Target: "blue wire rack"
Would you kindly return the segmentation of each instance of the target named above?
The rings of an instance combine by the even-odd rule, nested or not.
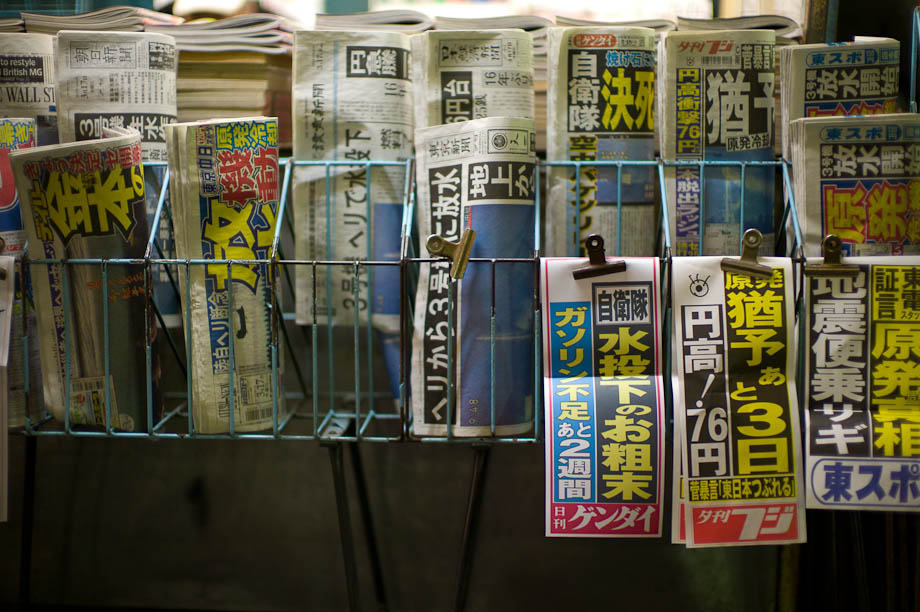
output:
[[[909,104],[910,112],[916,113],[918,109],[917,90],[917,72],[918,50],[918,43],[920,43],[920,5],[914,9],[912,17],[911,55],[910,74],[910,93]]]
[[[280,193],[280,208],[269,258],[262,260],[216,259],[178,259],[165,257],[157,236],[162,218],[172,219],[168,199],[169,170],[164,171],[144,259],[31,259],[24,266],[99,266],[105,287],[111,266],[131,266],[143,271],[147,289],[146,344],[146,431],[124,432],[113,427],[110,389],[106,385],[104,401],[105,425],[93,428],[74,426],[67,409],[62,423],[54,420],[47,413],[26,423],[26,434],[83,437],[321,440],[387,442],[391,441],[533,443],[542,441],[542,348],[539,290],[539,258],[541,251],[541,180],[538,180],[533,258],[474,258],[469,261],[489,264],[492,280],[489,356],[490,362],[491,435],[477,438],[457,437],[453,420],[456,386],[448,384],[446,435],[414,437],[408,385],[413,324],[414,290],[421,267],[443,259],[417,256],[412,224],[416,214],[414,162],[313,162],[282,159],[284,169]],[[192,376],[185,364],[191,363],[190,284],[180,287],[176,280],[183,269],[187,279],[192,266],[226,265],[232,281],[233,265],[267,265],[271,271],[272,319],[270,347],[272,366],[272,429],[253,433],[237,431],[234,422],[235,390],[232,381],[236,365],[232,339],[230,347],[229,432],[220,434],[198,433],[191,415]],[[354,261],[288,259],[284,249],[292,248],[295,230],[291,205],[293,169],[302,166],[321,166],[325,171],[327,229],[331,227],[330,193],[337,166],[363,168],[368,177],[374,167],[396,167],[404,172],[404,195],[400,235],[400,260],[374,261],[369,246],[366,260]],[[528,267],[534,277],[533,314],[533,418],[528,434],[501,437],[495,433],[496,270],[504,266]],[[360,273],[386,267],[400,270],[400,368],[397,396],[377,378],[381,371],[372,313],[361,320],[356,309],[352,325],[322,325],[316,322],[318,269],[351,268],[354,297],[358,299]],[[543,175],[556,166],[570,168],[577,183],[584,167],[617,167],[617,216],[622,219],[621,184],[624,167],[653,168],[657,174],[660,206],[657,250],[662,262],[662,296],[667,325],[670,299],[668,277],[671,250],[665,168],[689,165],[700,169],[701,176],[707,167],[739,167],[742,185],[747,167],[771,167],[782,176],[784,211],[781,228],[790,227],[791,242],[784,250],[802,264],[801,236],[787,161],[736,161],[666,162],[659,159],[646,161],[552,161],[539,164]],[[176,295],[186,296],[181,335],[166,325],[151,290],[156,271],[163,270]],[[300,265],[311,269],[313,325],[295,326],[295,314],[282,308],[295,293],[292,271]],[[159,349],[178,364],[185,381],[165,380],[162,406],[154,398],[155,333],[162,334],[167,342]],[[69,312],[65,318],[65,396],[71,397],[71,351],[75,329]],[[103,345],[106,380],[111,368],[111,340],[107,300],[103,299]],[[293,371],[286,385],[280,378],[282,352],[288,355]],[[582,203],[580,189],[575,192],[576,227],[580,227]],[[608,254],[621,254],[622,231],[618,230],[615,245],[608,243]],[[744,232],[745,189],[741,189],[739,236]],[[448,339],[448,371],[453,371],[455,341]],[[68,275],[62,273],[64,301],[69,304]],[[455,316],[455,303],[448,301],[449,330]],[[663,354],[668,358],[669,333],[663,339]],[[291,411],[282,412],[279,406],[282,394]],[[325,292],[331,292],[331,275],[327,274]],[[161,163],[147,163],[148,167],[165,166]],[[367,196],[369,219],[371,196]]]

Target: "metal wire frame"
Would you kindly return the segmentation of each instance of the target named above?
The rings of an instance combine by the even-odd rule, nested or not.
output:
[[[537,180],[533,258],[472,258],[470,262],[490,265],[490,436],[480,437],[457,437],[454,422],[455,381],[451,380],[447,390],[446,436],[413,436],[409,388],[414,289],[420,267],[443,259],[416,257],[412,232],[415,215],[414,162],[310,162],[285,159],[279,210],[269,259],[172,259],[164,257],[156,236],[162,215],[171,215],[166,196],[169,182],[168,169],[164,175],[144,259],[36,259],[22,263],[31,266],[100,266],[105,287],[110,266],[134,266],[143,270],[147,292],[146,341],[147,389],[146,432],[121,432],[112,427],[110,388],[105,387],[105,427],[93,429],[74,429],[67,409],[62,429],[46,415],[36,421],[27,420],[25,432],[30,435],[62,435],[97,437],[319,440],[333,421],[344,422],[335,438],[342,441],[386,441],[535,443],[542,440],[542,347],[539,289],[539,258],[541,251],[541,180]],[[171,270],[190,272],[191,266],[226,265],[231,282],[234,265],[265,265],[270,270],[272,310],[270,349],[272,365],[272,426],[270,432],[237,432],[235,420],[235,355],[232,334],[230,346],[229,433],[207,435],[196,431],[191,413],[192,376],[185,364],[191,363],[190,284],[180,289]],[[373,261],[369,240],[367,261],[285,259],[281,238],[294,239],[294,227],[290,203],[293,168],[297,166],[320,166],[325,169],[327,232],[331,232],[331,188],[335,167],[363,168],[368,183],[367,215],[370,219],[370,172],[373,167],[404,167],[405,175],[399,261]],[[390,391],[377,391],[374,386],[374,332],[372,312],[363,324],[356,310],[352,327],[354,390],[336,390],[334,374],[338,360],[333,325],[325,326],[326,354],[320,352],[321,327],[316,318],[318,268],[351,267],[354,297],[358,298],[360,273],[387,266],[400,269],[400,339],[399,392],[394,412],[377,408],[380,401],[392,398]],[[533,405],[532,428],[526,435],[497,436],[495,423],[496,273],[498,266],[530,267],[533,277]],[[623,166],[656,168],[661,198],[658,228],[663,310],[667,326],[670,301],[669,267],[671,252],[665,168],[686,165],[700,168],[701,176],[707,166],[739,166],[743,186],[746,166],[773,166],[782,173],[785,196],[782,226],[790,225],[793,240],[786,250],[800,264],[804,261],[788,163],[781,161],[734,161],[666,162],[659,159],[646,161],[611,160],[542,162],[539,168],[572,167],[577,185],[583,167],[616,167],[618,220],[622,218],[621,183]],[[279,291],[295,292],[290,269],[305,265],[311,269],[313,325],[302,327],[302,348],[309,346],[310,376],[303,375],[287,323],[295,318],[294,312],[281,312]],[[153,336],[157,324],[187,381],[184,392],[165,392],[165,402],[179,402],[158,416],[153,394]],[[176,292],[185,290],[184,355],[165,323],[151,292],[153,269],[163,267]],[[298,388],[291,390],[282,387],[279,365],[283,349],[288,349]],[[456,339],[454,329],[455,299],[448,300],[448,371],[454,371]],[[65,317],[65,398],[70,396],[70,356],[73,328],[69,311]],[[106,377],[110,371],[110,336],[107,299],[103,301],[103,345]],[[305,410],[279,411],[280,393],[290,402],[309,404]],[[373,425],[388,421],[397,431],[379,435],[368,432]],[[294,431],[293,419],[311,419],[309,432]],[[745,187],[741,190],[739,234],[744,232]],[[576,189],[575,204],[576,227],[580,227],[581,193]],[[666,360],[669,355],[670,335],[665,326],[662,350]],[[69,299],[68,274],[62,274],[65,305]],[[187,418],[187,427],[166,429],[181,417]],[[796,301],[801,304],[801,273],[796,280]],[[336,402],[354,402],[354,410],[336,408]],[[617,230],[615,253],[620,256],[622,232]],[[319,368],[323,359],[328,369],[324,381]],[[325,290],[331,292],[331,275],[327,274]],[[327,234],[327,252],[331,255],[331,235]],[[458,281],[451,281],[453,297]],[[27,330],[24,351],[28,355]],[[365,375],[369,386],[361,387]]]
[[[918,111],[917,88],[917,72],[918,50],[918,43],[920,43],[920,5],[914,9],[912,17],[911,54],[910,93],[909,103],[910,112],[915,113]]]

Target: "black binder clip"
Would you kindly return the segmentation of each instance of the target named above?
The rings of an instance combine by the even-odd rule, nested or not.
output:
[[[477,232],[467,227],[462,233],[458,243],[451,242],[439,235],[430,235],[425,243],[430,254],[434,256],[444,256],[451,260],[449,274],[451,278],[457,280],[462,279],[465,273]]]
[[[757,229],[749,229],[744,232],[742,243],[742,251],[740,259],[728,258],[721,259],[721,270],[760,278],[769,279],[772,275],[772,267],[757,263],[757,259],[762,240],[762,235]]]
[[[842,241],[838,236],[831,234],[826,236],[822,241],[823,264],[818,264],[806,265],[804,270],[805,276],[824,277],[854,277],[858,275],[860,269],[855,265],[841,263]]]
[[[586,240],[586,248],[589,258],[589,264],[575,269],[572,273],[575,280],[599,276],[607,274],[621,272],[626,270],[626,262],[623,260],[608,262],[606,260],[604,241],[602,237],[596,234],[591,234]]]

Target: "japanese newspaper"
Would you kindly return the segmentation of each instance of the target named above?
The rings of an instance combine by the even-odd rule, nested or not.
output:
[[[549,29],[549,58],[547,159],[551,161],[634,160],[653,160],[655,144],[655,32],[648,28],[574,27]],[[648,232],[656,223],[655,188],[657,182],[656,169],[651,167],[600,167],[585,165],[577,173],[574,167],[551,167],[546,233],[547,239],[546,254],[556,256],[584,255],[584,240],[591,234],[603,234],[612,253],[628,255],[650,255],[655,245]],[[625,232],[618,230],[621,218]],[[576,188],[576,173],[581,184]],[[618,236],[621,242],[616,250]]]
[[[509,116],[534,118],[534,83],[532,34],[521,29],[460,31],[443,30],[426,32],[412,36],[412,81],[418,85],[415,91],[415,124],[417,128],[495,116]]]
[[[586,537],[658,537],[661,532],[664,491],[663,471],[665,419],[661,361],[662,313],[658,258],[628,258],[626,271],[575,281],[573,271],[587,263],[587,259],[541,259],[544,388],[546,435],[546,536]]]
[[[29,300],[23,300],[22,288],[17,271],[16,278],[11,280],[16,294],[14,298],[7,373],[8,379],[8,396],[7,415],[10,427],[24,426],[26,413],[25,376],[28,370],[31,388],[40,388],[40,370],[38,340],[34,309],[29,304]],[[21,209],[9,156],[12,151],[36,147],[36,128],[34,118],[8,118],[0,120],[0,245],[0,254],[14,257],[18,260],[22,258],[26,241],[22,220]],[[23,316],[28,316],[28,358],[24,353]],[[26,358],[30,361],[27,368],[25,362]]]
[[[668,32],[662,38],[658,78],[661,156],[665,161],[692,162],[703,160],[728,161],[768,161],[773,159],[774,75],[775,33],[771,30]],[[747,167],[743,175],[740,166],[693,166],[665,167],[666,185],[672,247],[676,255],[721,255],[738,253],[742,232],[750,227],[760,230],[764,237],[762,253],[772,255],[774,240],[774,169],[770,167]]]
[[[165,125],[176,121],[176,77],[177,55],[174,38],[158,33],[62,31],[57,36],[56,64],[60,141],[66,142],[100,138],[104,127],[119,127],[134,128],[141,134],[145,161],[166,161]]]
[[[0,117],[30,117],[36,121],[37,145],[57,144],[58,140],[58,131],[55,93],[54,38],[48,34],[30,33],[0,33]]]
[[[367,166],[370,161],[406,161],[412,154],[412,84],[409,80],[409,40],[406,34],[390,32],[331,32],[297,31],[294,40],[294,158],[300,160],[355,162],[353,166],[301,166],[294,169],[294,211],[297,260],[399,260],[399,254],[406,176],[405,167]],[[316,267],[316,296],[313,295],[313,268],[298,265],[296,299],[297,323],[314,324],[313,298],[317,323],[354,325],[356,309],[361,320],[371,317],[375,328],[390,335],[399,333],[399,269],[392,266],[357,267],[357,292],[353,266]]]
[[[773,268],[769,280],[721,270],[719,257],[674,257],[672,267],[674,366],[672,372],[675,450],[683,454],[683,494],[686,542],[688,546],[771,544],[802,542],[805,538],[804,493],[801,489],[802,462],[795,377],[794,309],[792,265],[790,259],[762,258],[759,262]]]
[[[65,395],[69,381],[69,416],[71,424],[106,425],[128,431],[144,431],[147,426],[147,297],[144,267],[139,265],[34,263],[30,269],[33,296],[37,309],[45,406],[59,421],[65,418]],[[103,133],[104,139],[19,150],[10,155],[19,194],[31,260],[71,258],[143,258],[149,232],[144,206],[145,186],[143,179],[140,136],[135,130],[112,128]],[[157,397],[157,367],[153,367],[151,384]],[[105,354],[107,349],[110,355],[107,381]],[[106,421],[106,398],[111,408]],[[106,328],[111,336],[106,348]]]
[[[190,265],[187,273],[180,267],[180,289],[184,324],[191,339],[191,361],[188,374],[192,382],[191,407],[196,431],[203,433],[229,432],[231,400],[235,432],[265,429],[272,426],[274,391],[281,388],[281,362],[274,371],[272,356],[272,282],[269,264],[251,262],[270,258],[279,203],[279,187],[276,118],[259,118],[219,119],[198,123],[184,123],[168,125],[171,200],[175,217],[177,255],[181,259],[247,260],[251,263]],[[277,393],[278,417],[282,417],[284,395]]]
[[[13,319],[12,315],[15,290],[15,261],[13,257],[7,256],[0,256],[0,323],[0,522],[6,522],[8,517],[9,487],[9,440],[8,433],[9,399],[9,388],[8,369],[11,346],[11,338]]]
[[[496,435],[515,435],[532,428],[534,369],[534,269],[532,261],[495,263],[494,272],[489,262],[471,262],[462,281],[451,282],[448,261],[421,265],[416,297],[411,374],[413,425],[415,435],[446,435],[449,415],[454,436],[490,436],[493,386]],[[419,204],[419,235],[424,238],[436,233],[449,241],[457,241],[467,226],[477,233],[470,257],[532,258],[534,254],[535,192],[535,128],[532,119],[498,117],[416,130],[417,171]],[[448,405],[448,386],[453,386],[454,405]],[[494,329],[489,317],[494,295]],[[491,357],[491,337],[495,339],[494,362]]]
[[[827,44],[813,44],[787,47],[779,50],[782,76],[782,148],[785,159],[791,159],[789,122],[804,117],[822,117],[844,115],[871,115],[895,112],[898,94],[900,42],[893,39],[878,39],[874,41]]]
[[[828,234],[838,235],[842,242],[845,255],[887,255],[920,254],[920,116],[913,114],[892,114],[864,117],[800,118],[791,124],[792,152],[795,198],[807,254],[819,256],[822,238]]]
[[[899,511],[920,511],[920,317],[920,258],[912,257],[847,258],[844,263],[858,265],[857,276],[806,276],[806,380],[807,504],[811,508]],[[817,257],[808,264],[821,263]]]

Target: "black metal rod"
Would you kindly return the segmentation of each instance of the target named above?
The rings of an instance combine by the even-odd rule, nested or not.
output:
[[[30,605],[32,558],[32,548],[34,524],[34,509],[37,443],[37,437],[29,434],[25,439],[25,457],[23,485],[23,501],[22,524],[20,548],[20,566],[19,601],[24,610]]]
[[[352,532],[344,473],[344,464],[342,442],[328,443],[328,447],[334,485],[341,543],[345,573],[348,604],[348,609],[353,612],[359,611],[357,570]]]
[[[455,595],[454,612],[461,612],[465,609],[473,560],[475,555],[475,543],[482,503],[484,485],[491,449],[491,445],[473,445],[474,457],[474,463],[462,540]]]
[[[376,600],[383,610],[388,610],[384,581],[377,543],[364,471],[358,443],[351,442],[349,444],[356,487],[358,496],[359,508],[364,529],[372,575],[374,582],[374,589]]]

